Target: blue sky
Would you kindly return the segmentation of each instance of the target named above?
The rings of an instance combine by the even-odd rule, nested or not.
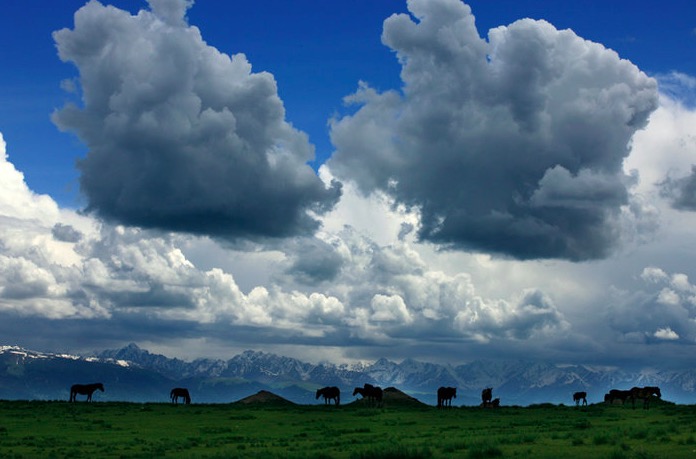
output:
[[[696,288],[691,260],[696,241],[691,233],[696,207],[695,87],[696,5],[676,0],[649,9],[630,2],[436,0],[327,2],[267,0],[247,3],[168,0],[96,2],[29,0],[8,2],[0,21],[0,59],[0,127],[7,156],[0,167],[0,331],[11,343],[48,350],[84,351],[132,343],[181,358],[224,356],[251,347],[307,359],[343,361],[410,357],[456,363],[475,358],[528,358],[555,362],[640,367],[687,366],[696,340]]]
[[[327,119],[335,113],[345,111],[341,99],[354,91],[360,79],[382,89],[398,88],[400,68],[392,51],[380,42],[382,23],[390,14],[406,12],[405,1],[377,1],[333,2],[264,0],[255,3],[199,2],[188,13],[190,23],[201,28],[205,41],[226,53],[245,53],[256,71],[266,70],[274,75],[290,121],[308,134],[317,151],[315,168],[331,155],[332,148],[326,127]],[[85,153],[85,147],[71,136],[59,132],[50,121],[49,114],[64,103],[66,97],[60,86],[61,80],[73,76],[76,70],[58,59],[51,33],[72,25],[74,12],[86,2],[69,0],[58,3],[45,0],[9,1],[0,22],[0,37],[4,43],[13,43],[0,51],[4,69],[0,75],[3,133],[13,145],[13,162],[24,172],[32,190],[52,195],[62,205],[81,207],[74,160]],[[658,8],[643,7],[631,1],[499,1],[485,1],[470,1],[480,33],[484,37],[489,29],[526,17],[547,20],[560,29],[569,28],[584,38],[603,44],[651,75],[676,71],[696,75],[696,62],[688,57],[696,54],[696,26],[693,21],[694,5],[687,0],[672,0]],[[145,2],[115,1],[107,3],[136,13]]]

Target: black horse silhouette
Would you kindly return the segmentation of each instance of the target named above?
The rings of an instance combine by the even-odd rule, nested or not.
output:
[[[659,398],[661,398],[661,392],[659,387],[653,386],[648,386],[644,387],[634,387],[630,389],[630,397],[632,401],[632,407],[635,408],[635,399],[643,399],[643,409],[649,409],[649,401],[652,395],[655,395]]]
[[[381,406],[383,398],[383,391],[380,387],[365,383],[362,388],[358,387],[354,388],[353,396],[358,395],[358,394],[367,399],[370,404],[374,406]]]
[[[332,399],[337,407],[340,403],[340,389],[334,385],[330,387],[325,387],[317,390],[315,399],[317,399],[323,395],[325,404],[326,405],[330,404]]]
[[[491,401],[490,406],[496,408],[500,406],[500,398],[496,398]]]
[[[621,400],[622,404],[626,404],[625,403],[627,399],[631,398],[631,390],[622,390],[612,389],[609,393],[605,395],[605,402],[612,404],[617,400]]]
[[[443,408],[448,406],[451,407],[452,398],[456,398],[456,388],[452,387],[440,387],[437,392],[437,408]]]
[[[191,404],[191,398],[188,389],[184,388],[175,388],[170,391],[170,398],[173,403],[178,404],[178,399],[183,398],[185,404]]]
[[[91,402],[93,393],[97,390],[104,392],[104,387],[102,383],[84,384],[76,384],[71,386],[69,402],[76,402],[76,395],[87,395],[86,402]]]
[[[492,398],[492,388],[486,388],[482,391],[481,395],[482,399],[482,406],[484,407],[488,406],[491,402]]]
[[[576,406],[580,406],[579,405],[582,400],[583,407],[587,405],[587,399],[586,401],[587,393],[583,391],[581,392],[575,392],[573,395],[573,401],[575,402]]]

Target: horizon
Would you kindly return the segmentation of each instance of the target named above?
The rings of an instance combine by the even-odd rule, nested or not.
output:
[[[690,369],[696,337],[696,233],[696,29],[696,4],[681,0],[649,10],[630,2],[434,0],[331,3],[271,0],[242,5],[173,0],[125,1],[29,0],[10,4],[0,20],[0,37],[15,45],[0,50],[4,71],[0,73],[0,334],[20,347],[78,354],[133,343],[151,352],[184,360],[232,355],[250,349],[310,362],[415,361],[443,364],[484,359],[601,367]]]

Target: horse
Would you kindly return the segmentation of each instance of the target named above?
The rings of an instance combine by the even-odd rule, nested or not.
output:
[[[170,392],[170,398],[172,403],[178,404],[178,400],[180,397],[183,398],[185,404],[191,404],[191,398],[188,389],[184,388],[173,388]]]
[[[488,406],[491,402],[492,398],[492,388],[486,388],[482,391],[481,395],[482,399],[482,406],[484,407]]]
[[[500,406],[500,398],[496,398],[491,401],[490,406],[496,408]]]
[[[451,407],[452,398],[456,398],[456,387],[440,387],[437,392],[437,408],[443,408],[448,406]]]
[[[371,405],[382,406],[383,392],[380,387],[376,386],[367,383],[362,387],[357,387],[354,389],[353,396],[360,394],[363,398],[367,398]]]
[[[659,387],[653,386],[648,386],[644,387],[634,387],[630,389],[630,397],[632,401],[632,407],[635,408],[635,399],[643,399],[643,409],[649,409],[649,400],[652,395],[655,395],[659,398],[661,398],[661,392]]]
[[[628,398],[631,398],[631,390],[622,390],[612,389],[609,393],[605,395],[605,402],[608,402],[609,404],[613,404],[615,400],[621,400],[623,405]]]
[[[87,395],[86,402],[91,402],[93,393],[97,390],[104,392],[104,387],[102,383],[95,383],[86,385],[78,384],[72,385],[70,391],[70,395],[69,402],[77,402],[76,397],[78,394],[83,395]]]
[[[573,401],[575,402],[576,406],[579,406],[580,402],[582,401],[583,406],[587,406],[587,399],[586,401],[587,393],[583,391],[581,392],[575,392],[573,395]]]
[[[316,390],[316,400],[321,396],[325,397],[324,398],[325,405],[329,405],[331,400],[334,400],[337,407],[340,403],[340,389],[335,386],[326,387]]]

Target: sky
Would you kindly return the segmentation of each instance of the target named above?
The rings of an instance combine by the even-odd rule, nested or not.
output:
[[[696,338],[696,233],[696,4],[672,0],[651,8],[637,8],[635,2],[434,0],[326,2],[265,0],[254,2],[163,0],[107,2],[15,0],[5,3],[0,27],[0,63],[0,335],[5,343],[46,351],[87,352],[135,343],[154,352],[181,358],[228,357],[249,348],[313,361],[348,362],[409,358],[455,365],[477,359],[523,360],[629,368],[690,369]]]

